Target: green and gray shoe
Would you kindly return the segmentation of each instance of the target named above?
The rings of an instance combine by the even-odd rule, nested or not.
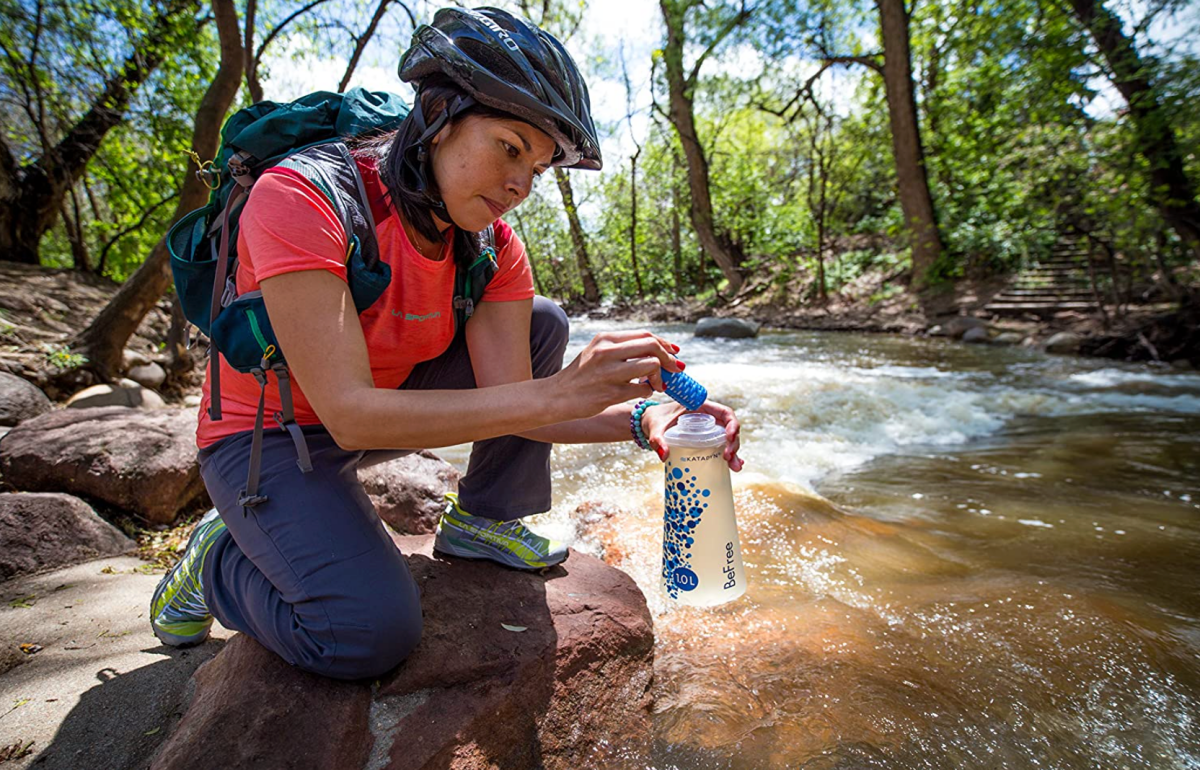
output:
[[[513,568],[529,570],[553,566],[565,560],[568,554],[567,546],[534,534],[518,521],[501,521],[471,515],[459,506],[458,495],[446,492],[448,503],[437,527],[434,548],[435,552],[472,559],[488,559]]]
[[[211,509],[197,524],[178,563],[160,582],[153,595],[150,610],[152,628],[158,639],[167,645],[178,647],[190,646],[202,642],[207,638],[213,619],[204,600],[201,570],[205,555],[216,539],[226,528],[216,509]]]

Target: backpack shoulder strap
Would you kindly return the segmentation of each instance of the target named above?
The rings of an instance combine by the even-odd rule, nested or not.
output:
[[[346,258],[348,283],[358,312],[363,312],[380,297],[390,281],[391,268],[381,259],[376,234],[376,224],[358,166],[346,145],[339,141],[314,146],[296,153],[277,165],[297,172],[307,179],[325,195],[342,225],[350,245]]]

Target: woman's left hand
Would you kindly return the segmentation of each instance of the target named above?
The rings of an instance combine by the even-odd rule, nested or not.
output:
[[[679,417],[688,412],[683,406],[673,403],[645,409],[642,419],[643,430],[649,442],[664,462],[668,458],[670,449],[665,440],[665,432],[678,421]],[[736,472],[742,469],[744,462],[737,454],[740,447],[740,424],[732,409],[714,401],[708,400],[696,411],[714,416],[717,424],[723,426],[727,440],[724,452],[724,458],[732,471]]]

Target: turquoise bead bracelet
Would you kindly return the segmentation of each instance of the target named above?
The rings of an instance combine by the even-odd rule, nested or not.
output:
[[[651,407],[657,405],[657,402],[647,399],[642,399],[635,406],[631,414],[630,423],[630,427],[634,442],[641,448],[645,450],[651,450],[652,448],[642,428],[642,418],[645,411]]]

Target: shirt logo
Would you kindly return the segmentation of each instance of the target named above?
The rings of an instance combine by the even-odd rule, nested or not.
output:
[[[393,310],[391,312],[393,316],[402,316],[404,321],[414,321],[421,322],[442,317],[440,311],[435,311],[424,315],[420,315],[411,313],[404,313],[401,311]]]

